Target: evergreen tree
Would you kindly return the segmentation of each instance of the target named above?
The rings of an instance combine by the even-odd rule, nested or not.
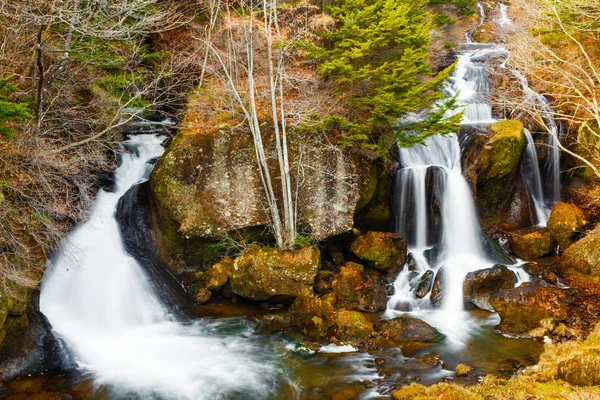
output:
[[[428,0],[341,0],[329,9],[336,24],[334,30],[321,32],[325,45],[314,53],[322,60],[317,72],[335,78],[340,92],[350,96],[350,105],[361,111],[351,120],[337,116],[326,119],[325,124],[350,132],[346,140],[360,141],[387,131],[393,132],[401,145],[410,146],[422,142],[431,134],[446,134],[455,131],[462,117],[460,113],[452,115],[447,112],[455,108],[455,99],[443,99],[443,95],[439,88],[452,72],[453,65],[433,77],[428,61],[433,15],[427,11]],[[420,120],[407,123],[401,122],[409,113],[433,107],[433,111]]]
[[[29,114],[29,106],[27,103],[10,101],[9,96],[18,90],[15,84],[11,83],[12,77],[5,78],[0,78],[0,136],[8,139],[12,137],[14,130],[8,123],[13,122],[19,122],[33,117]]]

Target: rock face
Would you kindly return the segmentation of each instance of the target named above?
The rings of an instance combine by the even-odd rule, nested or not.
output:
[[[547,225],[559,249],[563,250],[573,243],[577,235],[581,233],[583,229],[588,223],[585,212],[578,206],[562,202],[559,202],[552,211],[549,219]]]
[[[265,301],[274,298],[280,301],[291,300],[305,290],[311,291],[316,274],[321,266],[320,251],[317,247],[308,246],[296,251],[282,251],[277,249],[253,247],[245,250],[233,263],[230,280],[233,293],[245,298],[256,301]]]
[[[552,235],[548,229],[526,229],[512,232],[510,236],[510,244],[513,251],[516,256],[525,260],[533,260],[539,258],[552,252],[553,248],[553,242]]]
[[[573,244],[564,251],[562,263],[567,266],[572,267],[581,272],[595,276],[600,276],[600,263],[597,261],[600,260],[600,225],[590,232],[583,238]]]
[[[573,385],[584,386],[600,385],[600,350],[596,349],[585,349],[570,359],[559,363],[558,368],[558,377],[563,380]]]
[[[406,258],[407,250],[407,246],[406,239],[401,235],[388,232],[373,232],[371,231],[361,236],[355,240],[351,247],[351,251],[358,257],[372,267],[387,272],[398,270],[403,266]]]
[[[502,202],[513,184],[517,169],[526,141],[523,126],[519,121],[514,120],[498,121],[490,127],[492,135],[479,153],[477,173],[477,201],[481,204],[486,204],[494,209]]]
[[[62,367],[62,347],[51,331],[51,327],[45,316],[39,310],[39,292],[35,292],[32,296],[25,314],[18,317],[10,317],[6,323],[9,333],[0,329],[0,335],[5,336],[0,348],[0,381],[14,379],[31,374],[38,374],[49,370],[56,372]]]
[[[562,290],[556,288],[544,286],[537,283],[527,282],[516,288],[502,289],[490,297],[490,303],[499,315],[501,319],[499,327],[503,332],[514,333],[525,333],[537,327],[542,320],[548,318],[555,319],[562,319],[567,317],[566,293]]]
[[[377,275],[366,273],[363,266],[353,263],[348,263],[343,267],[333,283],[333,292],[335,296],[335,303],[337,308],[359,311],[374,312],[385,310],[387,303],[387,291],[385,285]]]
[[[477,206],[484,225],[501,227],[505,229],[529,226],[532,222],[532,211],[530,201],[525,187],[518,173],[518,167],[526,142],[522,123],[514,120],[498,121],[486,130],[471,131],[477,128],[465,127],[461,128],[463,139],[461,144],[464,149],[462,155],[463,173],[473,186]],[[466,135],[464,130],[471,130]]]
[[[195,119],[194,107],[201,106],[192,102],[178,134],[154,169],[150,179],[153,211],[156,220],[155,229],[165,232],[159,236],[161,249],[173,259],[183,254],[182,261],[197,270],[202,269],[197,264],[205,260],[186,253],[181,247],[193,241],[218,241],[223,235],[235,233],[245,238],[265,235],[269,219],[251,135],[245,132],[232,132],[231,128],[220,127],[213,131],[203,131],[202,123]],[[367,183],[371,161],[348,150],[342,150],[316,135],[303,135],[298,137],[290,137],[289,154],[291,169],[295,171],[300,165],[311,165],[303,169],[302,184],[298,185],[297,200],[299,229],[308,233],[313,241],[349,231],[353,225],[353,219],[362,189]],[[274,158],[268,160],[276,197],[280,200],[281,192],[278,161]],[[273,145],[266,136],[264,140],[268,155]]]
[[[442,340],[444,336],[434,328],[425,322],[419,319],[405,315],[383,322],[379,326],[379,330],[390,339],[397,342],[413,342],[436,343]]]
[[[513,288],[518,280],[516,274],[503,265],[497,265],[491,268],[484,269],[468,273],[464,280],[463,289],[464,300],[466,308],[471,309],[476,308],[492,312],[495,311],[490,302],[490,296],[498,292],[499,290]]]

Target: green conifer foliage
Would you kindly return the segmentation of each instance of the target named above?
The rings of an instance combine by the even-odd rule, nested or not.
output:
[[[456,131],[461,114],[451,115],[447,112],[456,107],[454,99],[443,99],[443,95],[439,88],[452,72],[453,65],[433,77],[429,62],[430,32],[435,17],[427,10],[428,0],[340,0],[329,10],[336,24],[334,29],[321,33],[325,45],[314,53],[321,61],[317,71],[323,75],[333,77],[336,81],[340,92],[349,95],[351,105],[359,110],[351,121],[331,116],[325,123],[351,132],[344,139],[358,141],[385,131],[393,132],[401,145],[410,146],[422,142],[431,134],[445,134]],[[410,113],[434,106],[433,111],[421,120],[410,123],[400,122]]]
[[[29,114],[29,106],[27,103],[19,102],[14,102],[10,100],[10,95],[18,90],[15,84],[11,83],[12,77],[8,77],[6,78],[0,78],[0,136],[8,139],[12,137],[14,130],[8,123],[13,122],[20,122],[33,117]]]

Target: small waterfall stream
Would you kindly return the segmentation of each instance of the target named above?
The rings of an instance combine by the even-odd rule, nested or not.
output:
[[[91,376],[97,385],[109,387],[111,399],[226,399],[230,398],[263,399],[275,391],[276,385],[275,362],[268,347],[254,340],[254,328],[248,321],[234,320],[182,322],[169,314],[154,291],[147,276],[135,259],[126,253],[114,213],[118,200],[132,186],[148,177],[152,167],[149,162],[163,153],[163,137],[148,134],[134,136],[124,143],[136,153],[124,153],[122,163],[115,173],[117,189],[113,194],[100,189],[88,220],[70,234],[49,266],[42,285],[40,307],[50,322],[56,335],[64,341],[80,371]]]
[[[426,144],[400,150],[400,161],[402,168],[397,175],[396,230],[408,238],[409,248],[413,261],[403,270],[394,283],[394,293],[389,300],[386,315],[390,317],[407,312],[424,319],[447,335],[450,343],[458,347],[464,346],[476,324],[464,309],[462,288],[464,278],[468,272],[491,267],[494,263],[485,256],[480,243],[481,234],[471,191],[461,172],[461,151],[455,134],[444,137],[434,136],[428,139]],[[466,34],[467,42],[458,56],[456,68],[445,89],[448,95],[456,97],[465,110],[463,124],[482,125],[493,123],[492,106],[485,100],[491,87],[486,63],[509,54],[501,45],[473,43],[472,34],[486,20],[484,7],[479,3],[480,20],[478,25]],[[548,160],[541,169],[534,141],[530,132],[526,130],[527,146],[523,162],[522,174],[531,196],[537,224],[544,226],[560,192],[558,150],[554,147]],[[505,5],[501,5],[498,26],[513,27]],[[517,266],[510,266],[522,281],[528,278]],[[551,186],[550,194],[544,192],[545,186]]]

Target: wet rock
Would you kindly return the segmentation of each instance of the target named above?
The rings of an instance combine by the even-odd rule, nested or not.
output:
[[[408,253],[406,261],[406,264],[408,271],[414,271],[417,269],[417,265],[415,260],[412,254],[410,253]]]
[[[0,380],[8,381],[31,374],[37,374],[47,371],[61,371],[64,356],[62,347],[51,331],[52,329],[47,319],[39,310],[39,292],[35,292],[31,297],[25,314],[18,317],[8,317],[5,323],[6,332],[1,330],[6,335],[0,346]]]
[[[437,366],[440,362],[440,355],[436,354],[426,354],[416,358],[417,360],[418,361],[424,364],[432,366]]]
[[[558,366],[558,377],[563,380],[573,385],[582,386],[590,386],[600,384],[600,350],[596,349],[585,349],[568,360],[560,362]]]
[[[529,262],[531,263],[527,263],[522,266],[523,270],[530,275],[536,277],[540,275],[541,273],[541,269],[539,265],[538,264],[534,262]]]
[[[404,315],[390,320],[384,321],[378,326],[378,331],[391,340],[398,342],[413,342],[436,343],[441,341],[444,337],[443,335],[434,328],[420,319]]]
[[[288,302],[305,290],[312,291],[313,284],[317,273],[321,266],[320,250],[316,247],[307,246],[295,251],[270,248],[251,247],[243,251],[234,261],[230,280],[233,293],[245,298],[256,301],[275,300]]]
[[[527,229],[516,231],[511,233],[510,245],[515,255],[525,260],[531,260],[539,258],[552,252],[553,250],[553,242],[552,235],[548,229]]]
[[[562,290],[557,288],[544,286],[538,283],[530,282],[522,284],[516,288],[502,289],[490,297],[490,303],[499,315],[501,319],[499,329],[504,332],[513,333],[524,333],[538,327],[541,321],[548,318],[559,319],[563,319],[567,317],[566,293]]]
[[[441,267],[436,274],[431,293],[431,302],[433,306],[438,307],[441,305],[443,300],[445,287],[444,288],[445,280],[445,267]]]
[[[351,247],[351,251],[358,257],[372,267],[387,272],[399,271],[404,264],[407,252],[407,246],[406,239],[401,235],[388,232],[373,232],[371,231],[361,236],[354,241]]]
[[[487,234],[481,234],[480,239],[482,248],[490,259],[502,264],[512,264],[516,263],[515,257],[513,257],[499,244],[495,241],[497,240],[505,244],[510,240],[510,236],[506,236],[499,234],[494,235],[494,238],[489,237]]]
[[[333,292],[335,295],[335,303],[336,307],[343,309],[360,311],[373,312],[381,311],[386,309],[387,299],[387,291],[385,285],[377,275],[366,273],[364,267],[355,263],[347,263],[340,271],[333,283]]]
[[[429,270],[424,273],[419,281],[415,291],[415,298],[424,298],[430,291],[433,285],[434,275],[434,271]]]
[[[424,250],[423,254],[427,261],[428,265],[433,266],[435,266],[442,260],[443,256],[443,252],[440,246],[435,246],[430,249]]]
[[[483,269],[468,273],[465,278],[463,285],[463,293],[465,305],[467,309],[479,308],[480,309],[493,312],[494,310],[489,300],[490,296],[502,289],[513,288],[518,280],[515,273],[503,265],[496,265],[491,268]]]
[[[325,299],[319,298],[309,291],[305,291],[296,297],[289,309],[290,320],[292,325],[297,328],[300,332],[309,337],[315,339],[325,338],[335,323],[336,313],[331,303]]]
[[[584,237],[573,244],[566,249],[563,254],[562,262],[565,266],[573,268],[580,272],[594,276],[600,276],[600,263],[597,261],[600,260],[600,226],[598,226]]]
[[[552,235],[559,249],[564,250],[575,241],[576,237],[581,233],[583,229],[588,223],[585,213],[581,208],[575,205],[562,202],[559,202],[554,208],[551,213],[547,224],[548,228]]]
[[[373,331],[373,325],[366,316],[359,312],[353,311],[341,311],[337,313],[335,320],[335,334],[338,339],[347,340],[355,340],[366,339],[370,337]]]
[[[464,364],[460,364],[456,366],[455,372],[456,376],[460,377],[464,377],[469,375],[470,373],[474,371],[474,368],[468,365]]]

